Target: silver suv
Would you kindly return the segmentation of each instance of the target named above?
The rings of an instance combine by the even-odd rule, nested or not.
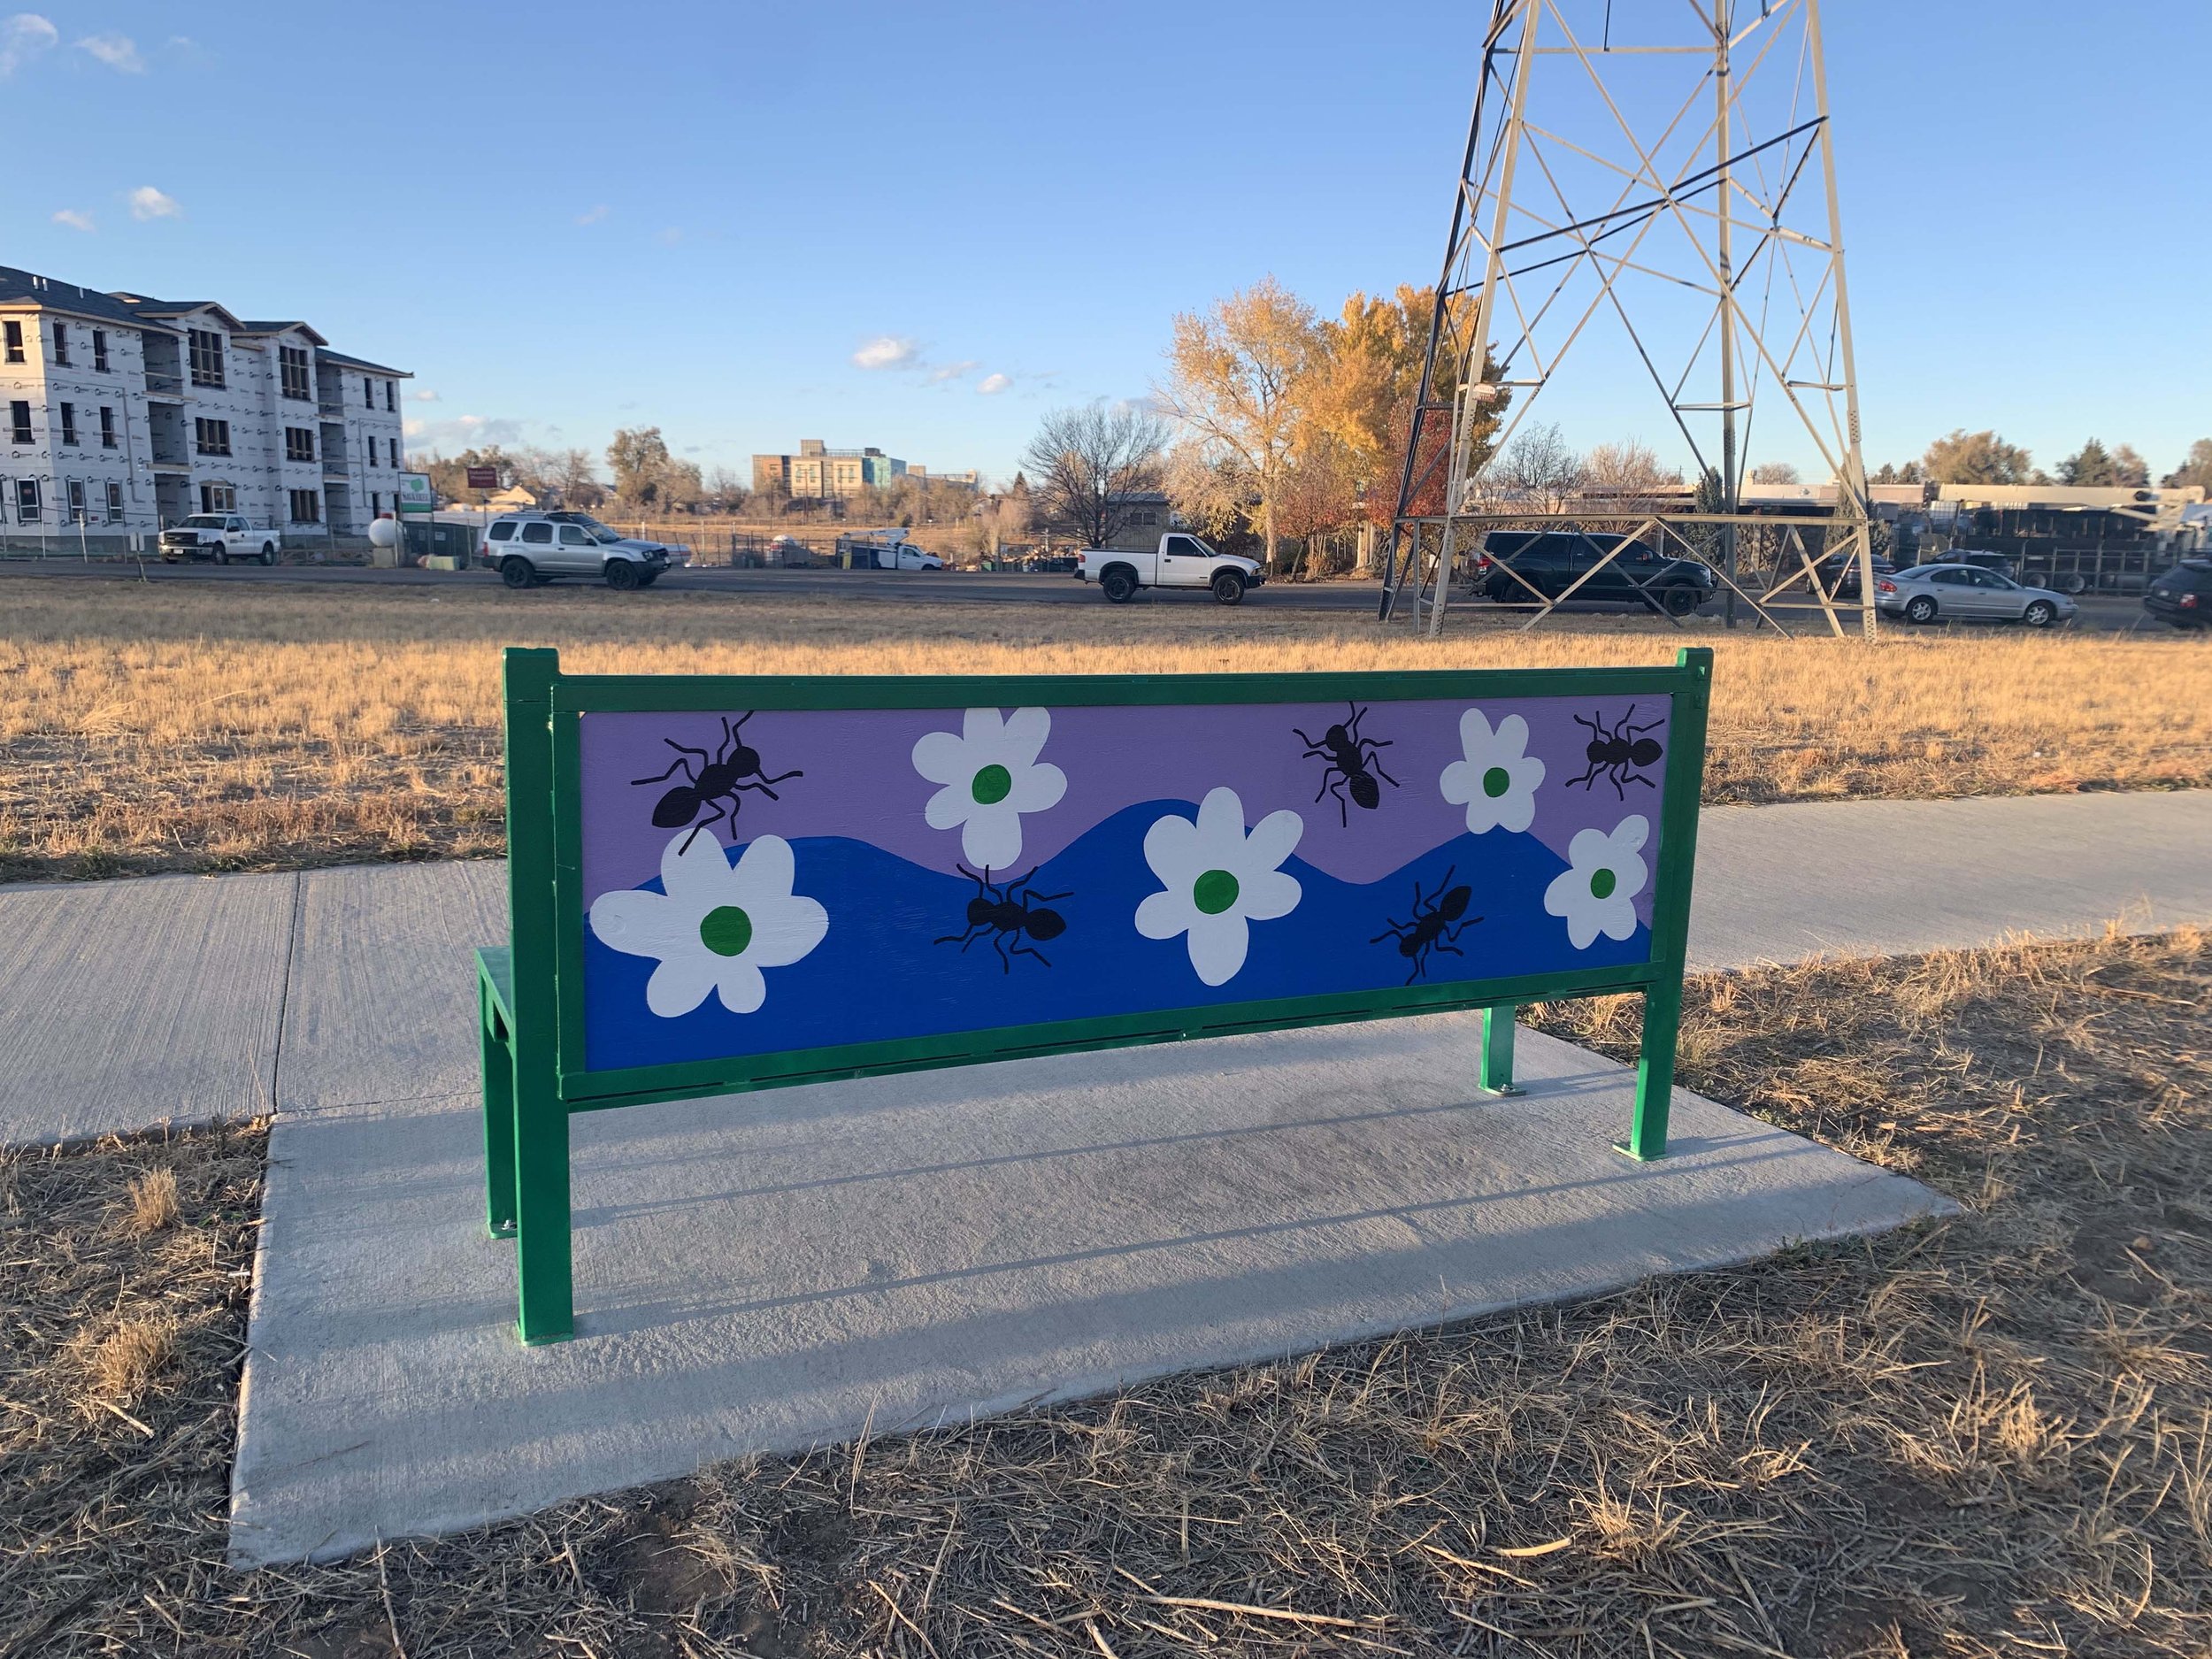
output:
[[[561,576],[599,576],[612,588],[628,590],[650,586],[664,571],[688,557],[687,549],[629,538],[580,511],[520,512],[491,522],[480,549],[480,562],[499,571],[507,587],[519,588],[539,586]]]

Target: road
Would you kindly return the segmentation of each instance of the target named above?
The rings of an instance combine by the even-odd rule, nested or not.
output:
[[[1105,603],[1098,590],[1067,575],[740,569],[710,566],[670,572],[656,586],[656,592],[694,592],[781,597],[834,597],[852,602],[907,605],[953,603],[1037,606]],[[67,580],[280,584],[409,588],[422,587],[489,590],[501,585],[495,572],[283,564],[274,568],[129,561],[0,560],[0,578],[42,578]],[[1249,594],[1243,603],[1257,610],[1371,616],[1379,588],[1368,580],[1270,584]],[[2075,627],[2080,631],[2165,636],[2169,631],[2147,620],[2137,598],[2085,596]],[[1627,607],[1613,603],[1570,604],[1561,613],[1627,618]],[[1786,622],[1816,631],[1825,626],[1816,610],[1777,606]],[[1144,595],[1138,603],[1211,604],[1204,593]],[[1483,602],[1468,604],[1467,612],[1497,622],[1510,614]],[[600,591],[593,582],[563,582],[558,586]],[[1704,612],[1709,620],[1720,613],[1716,603]],[[1655,629],[1667,627],[1664,618],[1650,618]]]

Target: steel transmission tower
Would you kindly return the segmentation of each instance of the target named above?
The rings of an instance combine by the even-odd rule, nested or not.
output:
[[[1494,0],[1393,529],[1380,614],[1440,626],[1455,570],[1464,576],[1489,529],[1570,525],[1704,562],[1717,572],[1732,624],[1739,604],[1786,633],[1776,608],[1813,605],[1839,634],[1843,572],[1855,566],[1862,629],[1873,633],[1870,535],[1817,0]],[[1535,412],[1562,407],[1569,377],[1585,367],[1581,408],[1594,386],[1606,401],[1607,437],[1629,437],[1640,415],[1687,453],[1695,511],[1675,492],[1572,490],[1547,481],[1534,445],[1508,453]],[[1740,512],[1748,445],[1807,458],[1812,480],[1835,480],[1832,512],[1779,518]],[[1487,573],[1541,619],[1563,596],[1498,563]]]

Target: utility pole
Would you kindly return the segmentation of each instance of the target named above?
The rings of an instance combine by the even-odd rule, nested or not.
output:
[[[1609,0],[1492,0],[1387,553],[1379,617],[1441,626],[1453,565],[1497,527],[1577,529],[1624,556],[1639,545],[1709,565],[1729,626],[1745,612],[1787,634],[1793,620],[1843,632],[1828,555],[1842,551],[1859,565],[1861,631],[1873,634],[1869,516],[1818,0],[1699,0],[1678,8],[1638,7],[1617,22]],[[1617,411],[1622,427],[1573,435],[1579,445],[1636,434],[1639,409],[1655,417],[1688,479],[1714,480],[1701,506],[1686,485],[1647,511],[1590,501],[1517,504],[1488,473],[1494,457],[1544,410],[1554,381],[1579,376],[1586,406]],[[1835,484],[1832,514],[1810,525],[1746,513],[1742,488],[1751,442]],[[1559,595],[1505,593],[1540,620],[1557,608]]]

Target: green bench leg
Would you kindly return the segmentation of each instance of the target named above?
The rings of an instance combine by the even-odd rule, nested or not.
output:
[[[1663,986],[1653,986],[1647,992],[1633,1121],[1629,1140],[1617,1148],[1640,1161],[1653,1161],[1666,1156],[1671,1091],[1674,1083],[1677,1042],[1682,1000],[1681,982],[1677,980]]]
[[[516,1234],[516,1194],[514,1090],[514,1066],[511,1048],[488,991],[480,981],[480,1005],[482,1094],[487,1180],[487,1221],[492,1237],[511,1238]]]
[[[1514,1045],[1517,1006],[1511,1003],[1484,1009],[1479,1086],[1486,1092],[1504,1095],[1518,1094],[1522,1092],[1514,1083]]]
[[[534,1345],[565,1340],[573,1333],[569,1122],[566,1108],[549,1089],[530,1087],[518,1076],[516,1141],[519,1333],[524,1343]]]

